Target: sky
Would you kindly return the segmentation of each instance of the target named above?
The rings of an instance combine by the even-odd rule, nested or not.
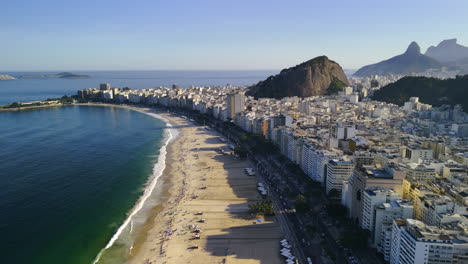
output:
[[[2,2],[0,9],[0,71],[105,70],[222,70],[284,69],[321,55],[326,55],[346,69],[354,69],[403,53],[412,40],[417,41],[423,51],[445,39],[458,38],[458,43],[468,46],[468,0],[361,0],[335,0],[331,1],[301,0],[280,1],[248,0],[225,1],[221,0],[132,0],[83,0],[77,1],[59,0],[11,0]]]

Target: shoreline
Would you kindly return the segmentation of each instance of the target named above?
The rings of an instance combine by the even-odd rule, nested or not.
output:
[[[257,190],[257,179],[246,175],[243,170],[251,165],[248,161],[237,159],[230,155],[217,153],[217,149],[222,148],[228,151],[228,143],[219,140],[222,135],[217,132],[200,125],[196,125],[187,118],[174,113],[152,108],[126,105],[98,104],[82,104],[87,105],[121,107],[145,113],[152,113],[164,118],[176,128],[179,134],[167,147],[166,166],[159,181],[163,187],[152,195],[160,197],[160,202],[147,209],[145,219],[134,230],[132,243],[124,255],[101,263],[136,263],[140,264],[173,263],[186,263],[201,264],[209,263],[252,264],[268,263],[274,264],[284,263],[279,254],[280,240],[284,237],[275,217],[254,216],[250,214],[248,204],[263,200]],[[195,234],[191,226],[201,227],[200,239],[194,240]],[[204,216],[197,216],[198,211],[202,211]],[[195,243],[199,249],[190,249]],[[200,222],[202,217],[207,221]]]
[[[176,141],[180,132],[175,128],[172,129],[173,126],[169,120],[163,116],[159,115],[162,113],[152,108],[127,105],[117,105],[101,103],[77,103],[70,106],[111,107],[117,107],[139,112],[150,116],[164,122],[168,129],[164,132],[163,143],[159,150],[158,160],[156,162],[153,166],[153,174],[148,178],[148,182],[144,185],[144,189],[143,193],[129,212],[125,219],[107,243],[104,248],[102,248],[92,263],[94,264],[102,262],[101,259],[107,250],[111,249],[126,231],[130,234],[132,233],[134,225],[133,225],[135,217],[142,217],[145,222],[152,216],[158,215],[159,210],[154,210],[161,207],[166,200],[161,197],[156,197],[161,199],[159,202],[150,208],[144,208],[148,199],[152,197],[160,195],[169,190],[160,190],[160,193],[155,193],[155,189],[158,184],[171,185],[170,180],[164,173],[168,165],[168,154],[172,144]],[[140,216],[142,209],[149,211],[147,215]],[[128,232],[126,229],[130,224],[130,229]],[[133,244],[130,248],[130,252],[133,250]]]
[[[234,263],[244,264],[265,263],[278,264],[283,262],[279,255],[280,241],[283,236],[275,217],[254,216],[250,214],[248,204],[263,200],[257,190],[257,177],[249,177],[242,170],[252,165],[246,160],[239,160],[230,155],[218,153],[217,149],[222,148],[228,151],[228,143],[219,140],[222,135],[217,132],[200,125],[196,125],[187,118],[168,111],[142,106],[108,104],[104,103],[79,103],[71,105],[84,106],[119,107],[149,115],[160,120],[173,129],[168,129],[169,139],[161,146],[158,159],[153,168],[153,175],[149,176],[148,181],[144,186],[142,194],[105,246],[100,250],[93,263],[142,263],[146,264],[167,263]],[[203,229],[198,240],[192,240],[195,236],[189,226],[196,225]],[[200,222],[201,216],[197,216],[197,211],[202,211],[206,222]],[[198,249],[190,249],[195,243]],[[172,130],[177,135],[171,138]],[[166,133],[162,143],[166,140]]]
[[[203,126],[196,125],[187,118],[168,112],[160,112],[159,114],[179,129],[179,137],[169,145],[166,163],[171,164],[164,172],[170,185],[167,191],[169,195],[156,212],[147,219],[142,228],[125,263],[257,263],[283,263],[278,253],[282,232],[274,217],[254,216],[250,214],[247,204],[263,200],[257,190],[257,181],[255,177],[246,176],[243,169],[252,165],[246,160],[239,160],[230,155],[217,153],[216,149],[223,148],[228,150],[228,143],[218,140],[222,135]],[[195,235],[189,227],[196,224],[202,228],[199,239],[194,240]],[[199,249],[189,249],[196,243]],[[204,216],[197,216],[198,211],[202,211]],[[202,217],[206,218],[206,222],[200,222]]]
[[[79,105],[77,104],[69,104],[71,105],[65,104],[67,105],[61,104],[49,104],[49,105],[31,106],[25,106],[13,108],[2,108],[4,107],[0,106],[0,112],[10,112],[8,111],[14,112],[26,110],[32,110],[44,108],[63,107],[68,106]]]

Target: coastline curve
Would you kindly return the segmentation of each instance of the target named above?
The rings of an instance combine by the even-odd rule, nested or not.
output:
[[[153,174],[149,178],[143,193],[130,211],[130,213],[110,239],[104,248],[100,250],[100,251],[92,263],[97,264],[105,250],[106,250],[113,246],[114,244],[129,224],[133,225],[132,218],[139,213],[142,208],[144,207],[145,203],[152,194],[158,182],[158,180],[162,175],[166,166],[166,160],[167,148],[170,142],[177,138],[178,134],[177,130],[171,129],[172,125],[167,119],[155,113],[149,111],[127,106],[119,106],[103,104],[81,104],[84,105],[91,106],[114,107],[120,107],[146,114],[151,116],[164,122],[168,128],[164,133],[163,144],[160,149],[158,159],[153,168]]]

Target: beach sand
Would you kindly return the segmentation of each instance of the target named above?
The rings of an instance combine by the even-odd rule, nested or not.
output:
[[[145,224],[133,247],[128,263],[204,263],[256,263],[271,264],[282,263],[279,254],[279,242],[282,236],[280,228],[274,217],[264,218],[250,215],[248,205],[262,199],[258,193],[256,177],[247,176],[244,172],[244,167],[251,167],[248,161],[236,159],[233,155],[217,153],[216,149],[221,148],[228,150],[227,144],[220,141],[218,133],[195,124],[189,120],[167,112],[156,112],[168,120],[178,131],[178,137],[169,145],[166,162],[167,166],[163,174],[165,179],[169,181],[168,198],[164,203],[156,208]],[[194,225],[201,229],[200,239],[192,239],[196,236]],[[255,223],[257,219],[263,220],[261,223]],[[198,249],[191,249],[196,244]],[[200,211],[204,215],[196,215]],[[205,219],[204,223],[199,221]]]

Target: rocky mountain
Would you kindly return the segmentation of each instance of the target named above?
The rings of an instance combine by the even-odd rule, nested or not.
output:
[[[353,75],[359,77],[363,77],[371,75],[383,75],[391,73],[396,74],[405,74],[423,72],[429,69],[438,69],[442,67],[442,64],[438,61],[421,53],[419,45],[415,42],[412,42],[407,49],[405,53],[391,58],[387,60],[374,64],[365,66],[360,69]]]
[[[434,47],[434,46],[429,47],[426,52],[425,55],[435,59],[443,63],[448,63],[453,62],[460,61],[464,59],[468,59],[468,47],[466,47],[457,43],[457,39],[447,39],[449,40],[444,40]]]
[[[13,77],[5,74],[0,74],[0,80],[8,80],[17,79]]]
[[[270,77],[262,81],[251,87],[247,94],[257,98],[261,97],[280,98],[292,96],[307,97],[317,95],[323,95],[332,90],[327,90],[332,87],[334,92],[338,88],[349,84],[348,80],[340,65],[324,56],[321,56],[287,69],[282,70],[279,74]]]

